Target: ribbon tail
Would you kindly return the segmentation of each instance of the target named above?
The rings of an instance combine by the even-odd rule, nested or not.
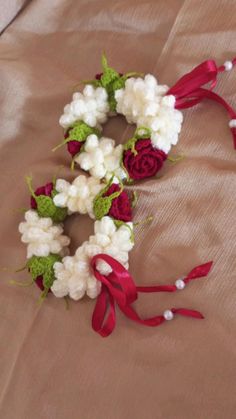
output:
[[[151,327],[155,327],[159,326],[165,322],[166,320],[164,316],[165,315],[159,315],[152,317],[144,319],[140,318],[140,317],[134,309],[133,307],[129,306],[121,306],[119,305],[120,310],[131,320],[143,325]],[[189,317],[197,319],[204,319],[204,316],[198,311],[190,309],[180,308],[172,308],[171,310],[173,314],[177,314],[185,317]]]
[[[213,261],[211,261],[204,264],[198,266],[191,270],[185,279],[185,283],[189,282],[191,280],[204,277],[207,276],[211,269],[213,264]]]
[[[178,314],[186,317],[190,317],[198,319],[204,319],[204,316],[198,311],[189,309],[181,308],[175,309],[177,308],[172,308],[171,310],[174,314]]]
[[[95,332],[99,333],[102,337],[106,337],[110,335],[114,329],[116,324],[115,305],[114,300],[111,294],[107,293],[106,289],[103,284],[101,292],[97,298],[96,305],[93,313],[92,320],[92,327]],[[109,301],[108,313],[106,318],[107,308],[107,297]]]
[[[120,310],[131,320],[143,325],[154,327],[161,325],[165,320],[164,316],[163,315],[159,315],[149,318],[144,319],[140,318],[140,317],[134,309],[133,307],[129,306],[123,306],[119,305]]]
[[[155,286],[137,286],[136,289],[139,292],[146,293],[163,292],[175,292],[176,290],[176,286],[174,285],[159,285]]]

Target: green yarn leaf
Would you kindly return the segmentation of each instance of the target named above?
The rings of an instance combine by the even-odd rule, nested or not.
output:
[[[105,88],[109,85],[114,81],[120,77],[118,72],[114,69],[113,68],[108,66],[108,65],[107,59],[104,53],[102,56],[102,63],[103,73],[100,80],[101,81],[101,85]]]
[[[26,177],[26,181],[32,196],[35,200],[37,204],[37,212],[40,217],[47,217],[52,218],[53,222],[59,223],[63,221],[67,215],[67,208],[62,208],[56,207],[53,201],[54,196],[59,193],[54,188],[51,193],[51,198],[50,196],[42,195],[36,195],[33,189],[32,184],[32,178],[30,177]],[[55,187],[55,184],[56,180],[54,179],[53,184]]]
[[[125,86],[125,80],[119,74],[116,70],[111,67],[108,66],[107,60],[104,54],[103,53],[102,59],[103,75],[102,73],[101,79],[100,81],[102,86],[106,89],[108,96],[108,100],[109,106],[111,111],[116,111],[116,107],[117,103],[115,99],[115,91]]]
[[[108,196],[104,196],[104,194],[108,191],[110,187],[113,182],[113,177],[112,177],[105,187],[97,194],[94,200],[93,207],[93,211],[96,219],[99,220],[104,216],[108,214],[110,209],[111,208],[113,199],[117,198],[122,192],[123,190],[123,184],[119,184],[120,188],[120,190],[112,193],[112,194]]]
[[[71,141],[85,142],[88,136],[92,134],[96,134],[99,138],[101,136],[101,132],[97,128],[93,128],[86,124],[85,122],[81,121],[76,121],[69,129],[69,134],[67,138],[62,141],[62,142],[52,149],[53,153],[55,151],[66,144]]]
[[[35,196],[36,204],[37,202],[37,212],[40,217],[47,217],[51,218],[54,222],[58,223],[63,221],[67,215],[67,208],[61,208],[56,206],[53,201],[53,197],[58,193],[55,189],[52,192],[52,197],[46,196],[45,195]]]
[[[94,128],[91,127],[84,122],[82,121],[79,121],[75,122],[69,132],[69,135],[67,139],[66,138],[66,142],[73,141],[71,140],[75,141],[84,142],[89,135],[94,134],[95,134],[100,137],[101,135],[100,131],[98,129]]]
[[[61,261],[62,258],[59,255],[55,254],[50,254],[49,256],[45,257],[41,257],[33,256],[29,259],[27,263],[27,267],[29,270],[33,280],[35,281],[38,276],[42,276],[43,278],[43,284],[45,289],[49,290],[51,287],[55,279],[55,276],[53,267],[55,263]]]
[[[68,215],[67,208],[62,208],[56,207],[55,213],[54,214],[52,218],[55,223],[59,223],[63,222],[67,215]]]
[[[94,202],[93,211],[96,219],[99,220],[104,216],[108,214],[110,209],[112,205],[112,200],[109,195],[106,197],[98,197]]]
[[[124,80],[123,76],[119,76],[119,78],[115,80],[112,84],[113,91],[115,91],[119,89],[124,88],[125,84],[125,80]]]
[[[119,77],[119,75],[115,70],[111,68],[107,68],[104,72],[101,77],[101,83],[104,88],[106,88],[108,86]]]
[[[108,97],[109,108],[111,112],[116,112],[117,101],[116,101],[114,92],[113,92],[109,94]]]
[[[37,211],[40,217],[48,217],[52,218],[55,212],[55,205],[51,197],[43,195],[39,195],[41,196],[36,196],[35,201],[36,199],[37,207]]]

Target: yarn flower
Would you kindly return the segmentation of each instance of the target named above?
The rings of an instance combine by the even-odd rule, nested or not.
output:
[[[131,179],[139,180],[154,176],[162,167],[163,163],[168,156],[163,151],[153,147],[152,143],[150,139],[146,138],[147,139],[138,139],[135,143],[133,150],[129,149],[125,150],[123,154],[123,163],[124,167],[127,171]]]
[[[103,217],[107,215],[111,216],[116,220],[127,222],[132,219],[132,209],[128,194],[124,189],[123,184],[120,184],[117,178],[113,177],[109,182],[98,194],[95,198],[93,204],[93,211],[96,219],[99,220]]]
[[[99,141],[98,136],[94,135],[89,135],[86,140],[84,144],[84,149],[75,159],[82,169],[89,172],[92,176],[98,179],[107,178],[105,179],[110,179],[113,174],[120,170],[120,161],[122,153],[122,145],[115,146],[115,141],[109,138],[102,137]]]
[[[88,83],[84,88],[82,93],[78,92],[73,94],[72,102],[65,106],[63,115],[60,118],[59,122],[62,127],[66,129],[70,127],[74,122],[78,121],[82,121],[91,127],[98,127],[107,120],[107,115],[109,111],[108,96],[105,88],[101,87],[94,87]]]
[[[128,222],[132,220],[132,208],[130,200],[128,195],[126,191],[122,190],[119,184],[113,183],[109,188],[104,194],[103,196],[111,196],[116,192],[120,192],[120,193],[117,197],[112,200],[111,206],[109,210],[108,215],[116,220],[125,221],[123,222]]]
[[[174,108],[175,104],[175,97],[172,95],[166,95],[168,87],[164,85],[158,85],[156,78],[149,74],[143,78],[128,78],[125,83],[125,87],[115,91],[115,98],[117,102],[116,112],[124,115],[129,123],[133,123],[137,124],[137,127],[144,126],[151,130],[151,139],[153,147],[155,147],[167,153],[170,151],[172,145],[176,144],[178,140],[178,136],[180,132],[183,118],[182,113]]]
[[[53,224],[52,219],[47,217],[41,218],[35,210],[28,210],[25,214],[25,221],[19,224],[19,232],[22,234],[21,241],[28,244],[27,249],[27,258],[31,258],[33,255],[43,257],[49,256],[50,253],[59,254],[63,256],[67,253],[67,247],[70,243],[70,239],[66,236],[62,234],[63,230],[62,226]]]
[[[55,206],[63,208],[67,207],[70,213],[79,212],[80,214],[84,214],[88,213],[94,219],[93,208],[93,201],[95,197],[99,192],[102,188],[102,186],[98,180],[92,177],[88,177],[81,175],[76,177],[72,183],[70,183],[63,179],[58,179],[56,182],[55,188],[58,193],[53,199]]]

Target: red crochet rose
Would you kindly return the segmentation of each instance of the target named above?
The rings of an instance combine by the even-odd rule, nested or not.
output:
[[[128,195],[125,191],[122,191],[119,196],[112,200],[112,205],[109,211],[108,215],[109,215],[115,219],[127,222],[132,220],[132,209]],[[105,196],[109,196],[115,192],[119,191],[121,187],[117,184],[112,184],[104,195]]]
[[[162,151],[153,147],[150,139],[140,139],[135,143],[135,148],[138,153],[136,156],[131,150],[124,151],[123,158],[123,163],[131,179],[142,179],[154,176],[161,168],[165,159],[167,158],[167,155]]]
[[[35,195],[38,196],[43,195],[51,197],[51,193],[53,189],[53,183],[51,182],[49,183],[48,183],[44,186],[38,187],[35,192]],[[31,208],[33,209],[37,209],[37,204],[35,199],[31,196]]]

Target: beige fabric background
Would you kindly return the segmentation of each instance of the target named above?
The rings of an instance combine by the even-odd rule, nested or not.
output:
[[[192,110],[185,111],[185,119],[179,144],[172,152],[186,154],[186,159],[175,165],[167,164],[159,179],[147,180],[134,186],[140,196],[134,219],[139,220],[148,215],[156,216],[151,225],[137,228],[135,248],[132,252],[130,270],[138,284],[171,282],[198,264],[213,259],[215,263],[211,274],[207,279],[193,283],[182,293],[171,295],[142,295],[136,306],[144,316],[158,314],[172,305],[200,309],[207,316],[204,321],[179,318],[159,328],[147,328],[134,324],[118,313],[118,326],[111,337],[103,339],[92,331],[90,324],[94,303],[87,300],[71,304],[67,312],[62,301],[49,297],[42,307],[37,306],[38,289],[9,286],[9,279],[28,279],[27,273],[15,275],[9,270],[23,265],[25,258],[25,248],[16,229],[23,215],[13,209],[28,205],[28,194],[23,175],[32,173],[36,187],[50,179],[62,164],[61,176],[71,179],[68,156],[63,149],[53,154],[50,149],[62,139],[58,122],[63,106],[70,100],[73,86],[81,79],[92,77],[100,68],[101,51],[105,50],[111,64],[122,72],[133,70],[154,73],[161,82],[171,85],[184,73],[207,58],[215,58],[219,64],[236,55],[236,3],[232,0],[114,0],[59,0],[1,1],[0,5],[2,34],[0,39],[1,123],[0,163],[1,167],[1,216],[0,233],[2,240],[1,252],[0,333],[0,418],[8,419],[234,419],[236,415],[235,385],[236,381],[236,266],[235,249],[236,217],[235,188],[235,155],[225,112],[216,105],[207,102]],[[71,218],[65,227],[73,239],[73,248],[86,239],[92,228],[92,223],[85,217]],[[217,90],[232,103],[236,103],[236,71],[221,75]],[[108,121],[104,132],[122,143],[132,131],[121,117]]]

